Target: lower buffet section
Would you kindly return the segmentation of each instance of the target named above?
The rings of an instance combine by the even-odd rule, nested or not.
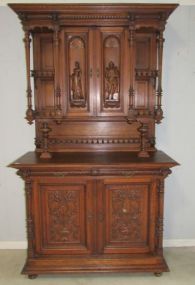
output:
[[[26,264],[22,272],[24,274],[32,275],[45,274],[51,274],[55,273],[59,274],[64,273],[87,273],[110,272],[122,272],[126,273],[131,272],[148,272],[159,273],[169,271],[167,264],[162,256],[146,254],[134,254],[127,257],[114,256],[116,257],[102,257],[98,256],[90,257],[73,257],[75,256],[56,258],[45,258],[29,259]]]
[[[158,274],[169,270],[163,256],[162,242],[163,238],[163,213],[164,191],[164,179],[170,172],[169,168],[177,164],[165,154],[155,154],[153,158],[140,159],[122,154],[85,154],[82,159],[70,154],[56,156],[53,160],[43,161],[35,154],[31,153],[16,161],[11,166],[19,169],[18,174],[24,179],[25,183],[27,218],[28,251],[27,260],[22,273],[29,275],[29,278],[34,278],[39,274],[97,272],[151,272]]]

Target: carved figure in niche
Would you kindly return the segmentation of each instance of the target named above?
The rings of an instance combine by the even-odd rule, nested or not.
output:
[[[81,78],[82,72],[80,66],[80,64],[77,60],[75,63],[75,68],[74,66],[73,73],[71,75],[71,93],[73,100],[77,100],[84,99],[84,97],[82,89],[82,82]]]
[[[105,99],[108,100],[118,100],[119,90],[119,78],[120,76],[118,68],[111,60],[108,65],[108,67],[106,67],[105,76],[106,81],[105,88]]]

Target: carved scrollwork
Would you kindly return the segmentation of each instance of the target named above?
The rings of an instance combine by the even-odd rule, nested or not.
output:
[[[17,171],[17,175],[21,177],[21,178],[25,180],[29,178],[31,175],[32,174],[30,169],[20,169]]]
[[[162,175],[164,179],[165,178],[172,173],[171,169],[167,168],[163,169],[161,169],[160,171],[161,177]]]

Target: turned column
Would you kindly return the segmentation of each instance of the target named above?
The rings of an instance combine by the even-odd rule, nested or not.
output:
[[[166,23],[164,15],[161,15],[160,28],[158,32],[157,33],[157,57],[158,71],[157,82],[156,97],[155,116],[155,120],[157,124],[161,123],[162,118],[163,120],[162,101],[162,68],[163,50],[163,45],[164,41],[163,34],[165,27],[165,23]]]
[[[135,109],[134,108],[134,102],[135,84],[135,18],[133,14],[130,14],[129,17],[129,39],[130,57],[131,62],[130,65],[130,79],[129,98],[129,108],[128,112],[127,121],[129,123],[136,121],[136,117],[137,113]]]
[[[28,29],[24,29],[25,33],[24,42],[25,46],[26,64],[26,70],[27,88],[27,92],[26,90],[27,96],[27,105],[26,118],[29,124],[32,124],[34,119],[34,111],[32,108],[32,91],[31,86],[30,61],[30,45],[31,43],[30,32]]]

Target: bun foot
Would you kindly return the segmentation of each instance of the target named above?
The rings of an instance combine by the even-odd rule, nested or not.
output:
[[[31,279],[35,279],[39,276],[35,274],[31,274],[33,275],[28,275],[28,278]]]
[[[162,276],[162,272],[156,272],[153,274],[157,277],[161,277]]]

